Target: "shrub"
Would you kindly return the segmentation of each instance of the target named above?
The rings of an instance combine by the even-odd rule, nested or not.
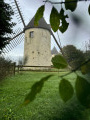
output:
[[[4,78],[10,74],[11,70],[12,62],[9,60],[5,60],[5,58],[1,57],[0,58],[0,80],[4,79]]]

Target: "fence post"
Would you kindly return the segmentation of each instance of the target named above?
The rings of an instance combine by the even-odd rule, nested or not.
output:
[[[19,72],[19,64],[18,66],[18,74]]]
[[[13,70],[14,75],[15,75],[16,63],[14,62],[13,66],[14,64],[14,72]]]

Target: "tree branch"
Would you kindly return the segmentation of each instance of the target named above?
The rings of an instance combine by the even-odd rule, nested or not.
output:
[[[89,61],[90,63],[90,59],[89,59],[83,63],[77,67],[77,68],[73,70],[68,73],[65,74],[61,76],[58,76],[62,78],[74,72],[75,72],[84,65],[86,65]]]

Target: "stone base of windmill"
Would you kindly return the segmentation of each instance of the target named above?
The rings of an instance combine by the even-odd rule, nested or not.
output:
[[[34,71],[50,71],[51,70],[51,66],[34,66],[36,67],[32,66],[27,66],[23,67],[23,70]]]

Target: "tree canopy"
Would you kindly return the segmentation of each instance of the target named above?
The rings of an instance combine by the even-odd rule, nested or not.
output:
[[[11,21],[12,19],[12,15],[14,15],[14,13],[10,5],[4,2],[4,0],[0,0],[0,49],[1,51],[3,47],[4,48],[7,43],[8,45],[7,40],[11,38],[7,37],[6,38],[6,34],[9,34],[13,32],[13,31],[12,27],[16,24]]]
[[[66,45],[68,46],[64,46],[63,49],[64,54],[66,59],[72,68],[73,69],[77,68],[78,66],[82,64],[85,60],[85,58],[84,53],[75,47],[76,46],[70,45]]]

